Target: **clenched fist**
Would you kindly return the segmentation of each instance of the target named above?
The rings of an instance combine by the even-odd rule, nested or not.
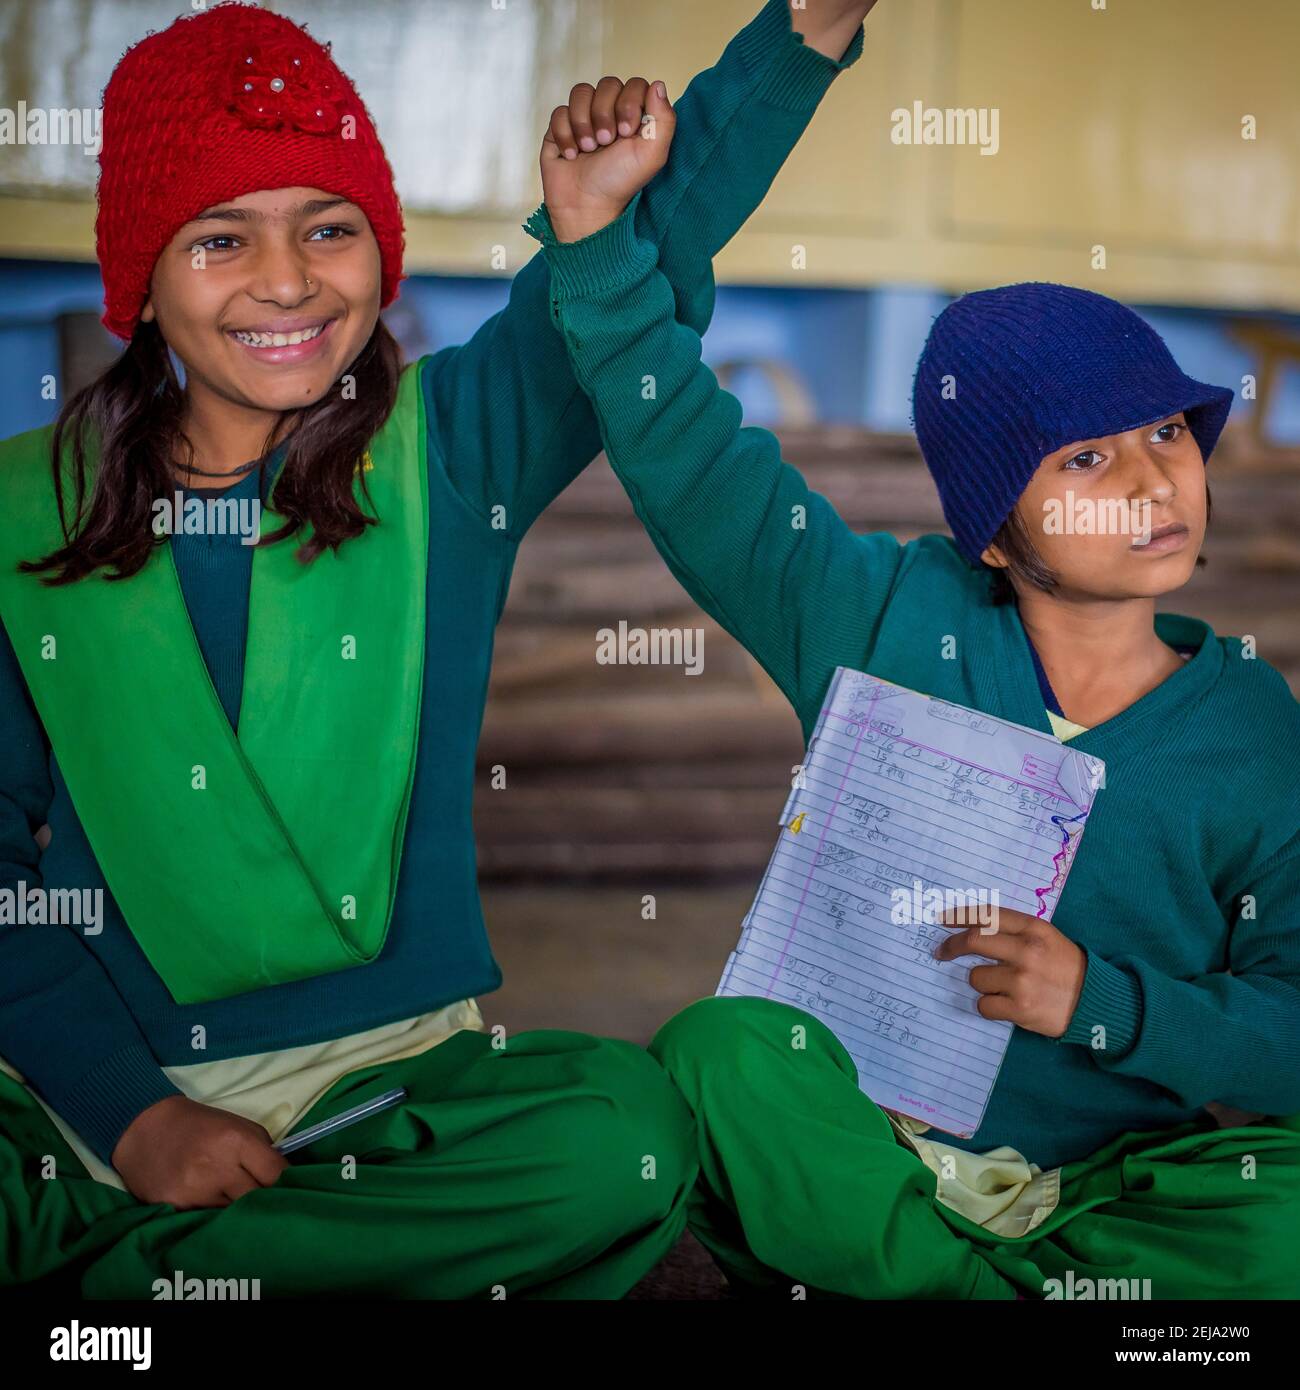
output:
[[[143,1110],[121,1135],[111,1157],[113,1165],[130,1193],[143,1202],[167,1202],[179,1210],[226,1206],[254,1188],[273,1185],[289,1161],[275,1149],[265,1128],[237,1115],[177,1095],[168,1097]]]
[[[635,76],[624,83],[613,77],[604,77],[595,88],[585,82],[573,87],[568,104],[555,109],[542,144],[540,163],[544,199],[557,239],[569,243],[592,234],[616,219],[636,193],[665,166],[677,120],[663,84]]]

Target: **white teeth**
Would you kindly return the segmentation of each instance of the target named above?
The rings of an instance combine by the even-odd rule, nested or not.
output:
[[[279,347],[294,345],[313,339],[321,333],[326,325],[322,324],[310,329],[286,333],[233,332],[232,336],[238,341],[247,345],[260,348]]]

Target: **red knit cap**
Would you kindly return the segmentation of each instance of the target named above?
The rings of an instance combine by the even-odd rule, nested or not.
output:
[[[330,57],[329,51],[288,18],[231,0],[178,20],[130,48],[117,65],[103,94],[103,136],[98,187],[97,252],[106,291],[105,328],[129,341],[145,302],[157,257],[182,226],[205,208],[257,191],[292,186],[316,187],[351,200],[365,212],[378,243],[381,259],[381,309],[394,301],[402,275],[404,228],[392,172],[366,108],[352,84]]]

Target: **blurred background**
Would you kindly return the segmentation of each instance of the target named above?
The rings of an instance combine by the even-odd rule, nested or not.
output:
[[[1068,282],[1124,299],[1154,323],[1190,375],[1234,387],[1239,399],[1211,469],[1215,507],[1205,569],[1168,606],[1206,618],[1221,634],[1248,634],[1300,692],[1300,109],[1300,7],[1291,0],[1108,0],[880,0],[860,63],[837,80],[761,210],[716,263],[720,294],[704,357],[743,402],[748,420],[775,428],[787,455],[859,530],[888,528],[904,538],[945,527],[908,425],[911,375],[931,320],[956,293],[1030,278]],[[476,820],[485,904],[506,987],[481,1003],[489,1023],[577,1028],[646,1041],[661,1020],[714,987],[767,858],[801,741],[796,719],[756,664],[687,600],[648,542],[602,458],[563,495],[524,542],[500,632],[481,748]],[[518,225],[541,199],[536,154],[548,115],[576,82],[604,75],[662,77],[674,98],[761,6],[754,0],[340,0],[267,4],[309,26],[356,82],[386,143],[406,211],[410,278],[386,319],[412,357],[464,340],[506,301],[509,278],[537,248]],[[95,158],[77,148],[2,143],[0,155],[0,437],[50,422],[59,404],[39,399],[45,372],[72,391],[111,359],[93,242]],[[191,7],[176,0],[0,0],[1,106],[94,107],[120,53]],[[999,149],[891,144],[891,111],[924,105],[998,109]],[[596,663],[597,633],[617,625],[704,628],[704,669]],[[507,788],[492,790],[490,768],[506,767]]]

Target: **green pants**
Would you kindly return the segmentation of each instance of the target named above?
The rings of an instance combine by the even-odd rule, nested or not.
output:
[[[689,1226],[739,1288],[789,1298],[792,1282],[817,1295],[872,1299],[1045,1297],[1046,1280],[1062,1281],[1054,1296],[1184,1298],[1294,1298],[1300,1295],[1300,1117],[1220,1130],[1211,1119],[1157,1131],[1121,1135],[1088,1158],[1062,1166],[1060,1203],[1041,1224],[1020,1238],[999,1237],[936,1201],[935,1173],[898,1140],[882,1111],[859,1090],[851,1056],[820,1020],[787,1004],[757,998],[710,998],[693,1004],[663,1026],[649,1047],[696,1112],[701,1178],[690,1203]],[[806,1048],[791,1047],[793,1023],[806,1028]],[[1136,1281],[1095,1293],[1100,1280]]]
[[[174,1278],[260,1279],[260,1297],[293,1296],[620,1298],[668,1252],[684,1229],[688,1196],[698,1171],[690,1109],[646,1052],[630,1043],[550,1030],[520,1033],[494,1051],[489,1034],[465,1030],[419,1056],[360,1069],[337,1082],[297,1127],[304,1127],[394,1086],[406,1086],[408,1100],[299,1151],[273,1186],[253,1190],[226,1207],[178,1212],[168,1204],[147,1204],[90,1178],[39,1106],[19,1084],[0,1074],[0,1285],[98,1298],[154,1298],[153,1280]],[[55,1158],[57,1178],[41,1176],[45,1155]]]

